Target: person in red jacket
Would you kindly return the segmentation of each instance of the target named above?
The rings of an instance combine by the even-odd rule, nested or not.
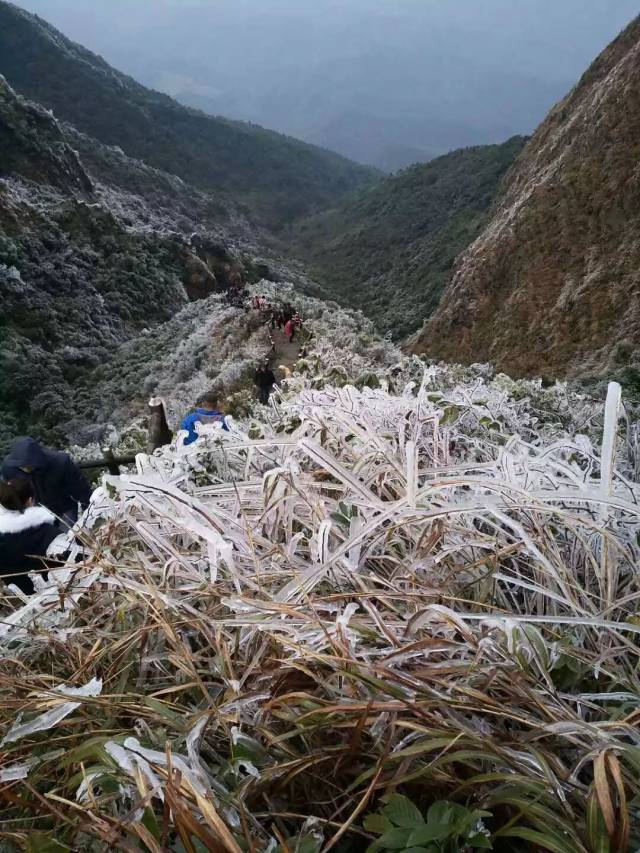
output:
[[[294,339],[295,335],[296,328],[292,318],[288,320],[284,328],[284,333],[288,338],[290,343],[292,343]]]

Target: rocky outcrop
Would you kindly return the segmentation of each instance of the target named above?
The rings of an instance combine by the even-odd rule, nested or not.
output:
[[[510,373],[567,376],[603,376],[622,366],[640,362],[640,21],[636,20],[597,60],[569,96],[553,109],[506,177],[504,190],[484,232],[458,260],[456,272],[435,313],[412,343],[412,349],[440,358],[466,362],[491,361]]]
[[[200,259],[190,248],[184,247],[181,252],[184,268],[183,283],[188,296],[192,301],[205,298],[210,295],[221,290],[215,275],[205,262]]]

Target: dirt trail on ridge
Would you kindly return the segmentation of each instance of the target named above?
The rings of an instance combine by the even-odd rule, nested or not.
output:
[[[281,329],[277,328],[271,332],[275,345],[275,350],[272,354],[270,360],[272,368],[277,368],[281,365],[293,371],[295,365],[299,359],[300,343],[294,339],[293,344],[289,342],[288,338]]]

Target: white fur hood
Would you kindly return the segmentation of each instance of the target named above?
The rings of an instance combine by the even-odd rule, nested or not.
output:
[[[23,513],[8,510],[0,506],[0,535],[16,534],[48,524],[55,523],[56,519],[54,515],[47,509],[41,506],[28,507]]]

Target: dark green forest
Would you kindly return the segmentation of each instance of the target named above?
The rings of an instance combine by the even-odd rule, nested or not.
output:
[[[458,150],[425,164],[419,164],[351,196],[334,209],[311,217],[295,225],[289,235],[292,250],[309,265],[311,274],[329,295],[352,307],[362,308],[383,332],[390,331],[397,340],[415,331],[434,310],[451,275],[456,258],[481,232],[504,175],[526,143],[524,137],[515,137],[501,145],[482,146]]]

